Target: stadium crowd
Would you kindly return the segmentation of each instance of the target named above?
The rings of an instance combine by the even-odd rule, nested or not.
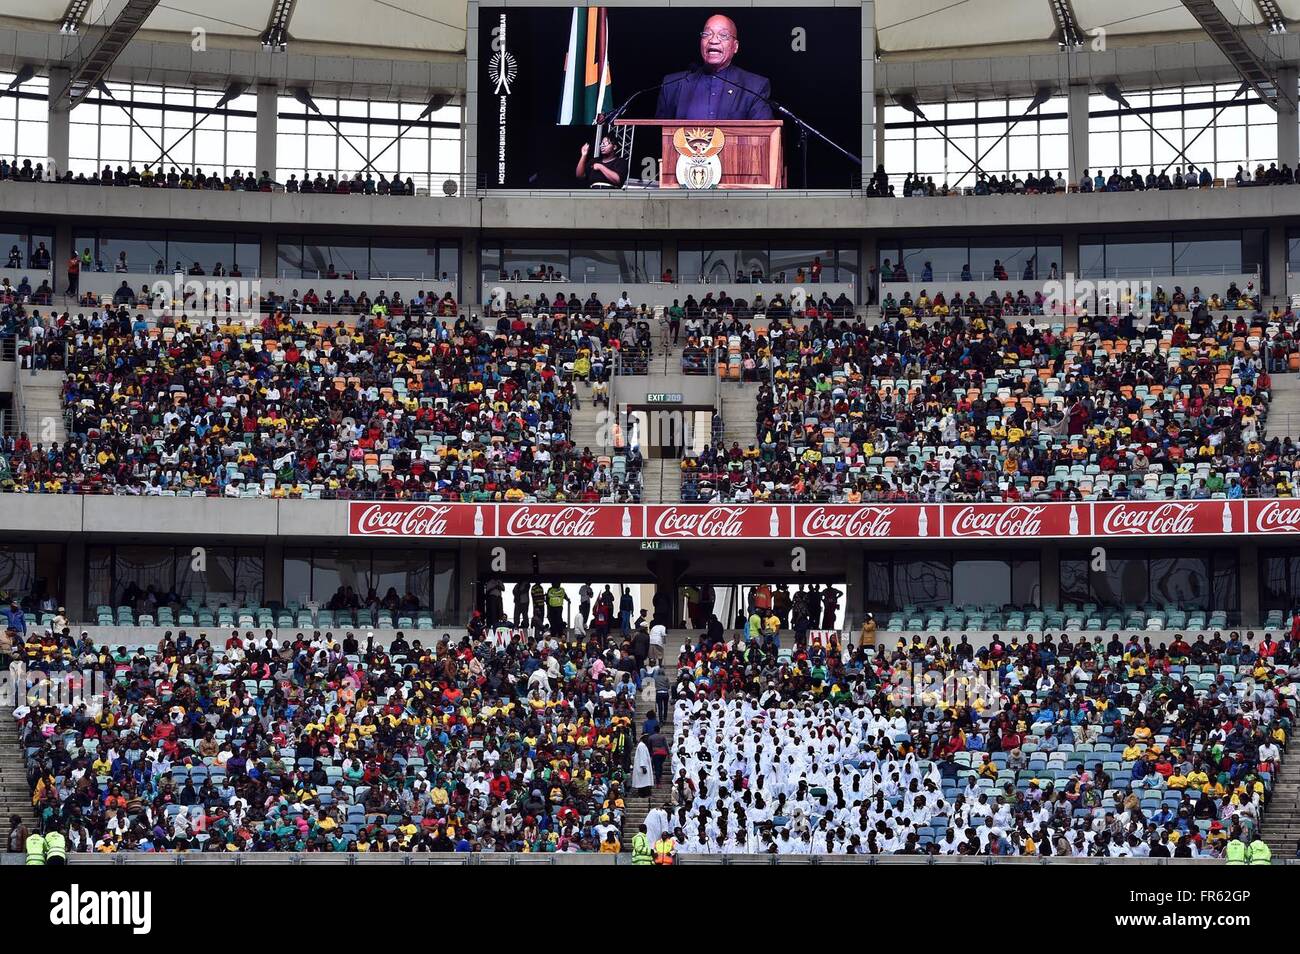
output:
[[[743,379],[758,383],[755,440],[746,446],[711,446],[681,462],[684,500],[952,500],[1177,499],[1217,496],[1291,496],[1298,449],[1290,438],[1268,438],[1264,432],[1271,380],[1266,368],[1294,352],[1297,328],[1293,313],[1214,318],[1205,307],[1165,311],[1140,324],[1130,315],[1027,321],[1000,311],[933,317],[887,313],[879,325],[813,320],[801,326],[716,321],[708,328],[721,358],[741,363]]]
[[[272,192],[280,188],[290,193],[345,194],[415,196],[417,187],[409,176],[404,179],[397,172],[390,176],[380,173],[377,179],[372,169],[356,172],[351,176],[304,172],[301,181],[293,173],[285,183],[277,183],[266,169],[261,172],[234,170],[228,175],[214,170],[168,167],[167,171],[147,165],[142,170],[133,165],[126,167],[105,165],[99,173],[69,172],[58,174],[48,171],[43,163],[25,159],[21,162],[0,159],[0,180],[122,187],[161,188],[221,191]]]
[[[868,197],[926,197],[960,195],[1050,195],[1068,192],[1071,186],[1061,173],[1044,170],[1040,176],[1034,173],[1007,172],[1001,175],[978,172],[972,184],[963,187],[959,181],[951,186],[947,181],[937,184],[932,175],[908,173],[900,186],[895,186],[882,164],[865,186]],[[1179,165],[1171,174],[1168,167],[1157,172],[1152,166],[1144,177],[1135,167],[1126,176],[1116,167],[1108,177],[1099,168],[1094,175],[1085,169],[1073,189],[1080,193],[1199,189],[1224,186],[1226,182],[1215,178],[1208,167],[1189,164],[1185,169]],[[1261,162],[1252,171],[1248,166],[1238,165],[1231,183],[1236,187],[1291,185],[1297,183],[1297,173],[1285,163],[1279,168],[1275,161],[1266,168]]]
[[[53,674],[94,671],[108,691],[102,696],[86,691],[87,704],[21,706],[15,712],[39,826],[66,835],[68,852],[171,851],[619,851],[632,745],[636,674],[626,643],[517,633],[499,640],[476,613],[467,637],[426,646],[400,635],[386,648],[348,632],[342,639],[318,632],[282,642],[235,631],[219,646],[203,635],[169,631],[156,647],[128,649],[47,631],[17,641],[12,653],[31,670]]]
[[[430,315],[371,313],[352,324],[323,324],[278,310],[252,326],[165,319],[156,324],[112,309],[46,323],[36,314],[25,318],[36,367],[67,367],[63,396],[70,439],[60,444],[33,443],[26,433],[5,439],[0,488],[19,492],[304,497],[377,497],[385,499],[633,501],[639,499],[641,457],[634,447],[612,457],[572,444],[569,433],[579,394],[574,382],[591,382],[598,401],[624,329],[616,322],[558,319],[493,332],[464,317],[452,320]]]
[[[1300,667],[1294,636],[1215,634],[1153,645],[1148,638],[997,638],[986,648],[916,636],[893,647],[800,643],[793,654],[780,654],[770,641],[704,638],[682,649],[676,682],[671,796],[662,825],[682,853],[870,853],[1135,857],[1232,857],[1231,841],[1266,863],[1269,849],[1257,836],[1260,816],[1294,722]]]

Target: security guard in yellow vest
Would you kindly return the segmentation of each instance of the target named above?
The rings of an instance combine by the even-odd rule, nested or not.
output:
[[[545,595],[548,612],[548,622],[553,635],[557,635],[562,632],[564,623],[563,612],[565,605],[569,600],[568,595],[558,582],[553,582]]]
[[[676,847],[675,840],[668,834],[664,832],[655,843],[653,851],[654,857],[654,864],[663,866],[674,865],[676,857]]]
[[[637,865],[650,865],[654,863],[654,857],[649,844],[646,825],[642,824],[632,841],[632,864]]]
[[[26,838],[26,865],[45,865],[45,839],[39,834],[33,833]]]
[[[1271,865],[1271,850],[1265,841],[1257,837],[1249,846],[1247,852],[1247,856],[1251,865]]]
[[[1234,838],[1227,843],[1225,854],[1228,865],[1246,865],[1247,847],[1241,840]]]
[[[52,865],[65,865],[67,861],[66,841],[64,835],[55,828],[45,835],[44,839],[46,863]]]

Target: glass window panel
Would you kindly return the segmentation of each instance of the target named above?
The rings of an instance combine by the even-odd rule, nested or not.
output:
[[[178,260],[187,273],[197,262],[204,274],[211,275],[217,262],[228,269],[233,257],[233,233],[178,232],[174,231],[168,233],[168,246],[167,261],[174,267]]]
[[[1174,606],[1199,609],[1210,609],[1211,592],[1208,560],[1202,556],[1181,556],[1177,557],[1158,557],[1151,560],[1150,571],[1151,601],[1162,606]]]
[[[1172,267],[1172,246],[1169,233],[1154,233],[1144,236],[1126,236],[1121,233],[1108,236],[1106,251],[1106,271],[1108,277],[1125,277],[1170,274]]]
[[[513,280],[539,279],[547,277],[549,270],[562,276],[570,275],[569,251],[568,244],[532,242],[515,242],[504,249],[504,259],[503,268]]]
[[[793,282],[802,268],[805,277],[803,281],[811,281],[811,268],[814,260],[819,259],[823,268],[822,281],[831,281],[834,277],[828,272],[835,260],[833,247],[805,246],[803,247],[773,247],[770,252],[771,280],[778,282]]]
[[[34,593],[36,580],[36,554],[34,545],[10,544],[0,544],[0,590],[21,601]]]
[[[1234,619],[1240,611],[1240,581],[1238,555],[1235,551],[1223,549],[1212,551],[1212,565],[1213,569],[1211,609],[1227,611]]]
[[[952,594],[954,604],[960,606],[991,604],[1004,605],[1011,602],[1011,566],[1006,560],[955,559],[952,568]]]
[[[134,545],[115,546],[114,571],[116,589],[115,596],[120,605],[127,605],[123,602],[133,583],[138,591],[146,593],[151,589],[162,598],[173,588],[173,547]]]
[[[1090,572],[1090,585],[1091,601],[1106,605],[1116,606],[1147,603],[1149,598],[1147,560],[1145,556],[1123,556],[1112,552],[1106,562],[1106,570]]]
[[[338,596],[346,597],[353,594],[363,600],[367,592],[370,569],[370,552],[363,550],[333,549],[314,549],[312,553],[312,600],[323,606],[330,604]]]
[[[104,545],[87,546],[87,611],[93,613],[98,606],[110,606],[114,605],[112,547]]]
[[[374,551],[371,571],[367,578],[368,590],[362,595],[365,600],[372,591],[382,602],[392,597],[401,602],[409,595],[414,597],[421,609],[429,609],[431,593],[430,551],[417,550],[409,553],[398,552],[390,554],[384,551]]]
[[[311,600],[312,568],[311,551],[304,549],[285,549],[283,564],[283,589],[284,603],[295,602],[303,605]]]
[[[903,558],[896,561],[894,568],[894,587],[895,599],[900,606],[911,604],[919,606],[945,606],[952,603],[952,572],[950,563],[946,557]]]
[[[1174,233],[1173,262],[1175,274],[1217,273],[1238,270],[1242,262],[1242,244],[1240,232],[1219,232],[1200,233]]]
[[[371,245],[369,272],[370,278],[405,278],[428,279],[436,277],[437,267],[437,248],[415,242],[407,243],[389,241],[382,245]]]
[[[237,548],[236,555],[237,560],[234,574],[235,592],[235,600],[238,605],[263,605],[264,595],[265,563],[264,553],[260,548]]]
[[[186,546],[175,549],[175,590],[182,600],[195,598],[211,607],[230,605],[234,597],[235,550],[228,547],[208,547],[206,554],[206,568],[198,572],[193,569],[194,558]]]

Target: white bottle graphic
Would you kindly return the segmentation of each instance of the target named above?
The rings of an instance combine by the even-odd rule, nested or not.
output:
[[[482,536],[484,532],[484,518],[483,509],[480,505],[475,511],[473,527],[475,536]]]
[[[780,526],[778,514],[776,507],[772,507],[770,511],[769,528],[769,536],[774,538],[779,536],[780,532]]]
[[[632,529],[632,521],[630,509],[626,507],[623,510],[621,526],[621,536],[630,538]]]
[[[1071,506],[1069,514],[1069,518],[1068,531],[1071,536],[1076,536],[1079,532],[1079,516],[1076,506]]]
[[[926,508],[922,507],[919,513],[917,526],[918,536],[923,537],[928,536],[928,512]]]
[[[1228,534],[1233,533],[1233,522],[1230,502],[1225,501],[1223,505],[1222,516],[1222,527],[1223,533]]]

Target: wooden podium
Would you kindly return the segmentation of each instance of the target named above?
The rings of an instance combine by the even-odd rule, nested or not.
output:
[[[657,127],[661,130],[660,188],[775,189],[785,188],[786,179],[781,136],[782,122],[778,120],[733,120],[721,122],[681,120],[615,120],[615,125]],[[678,180],[679,169],[689,178],[686,182]]]

